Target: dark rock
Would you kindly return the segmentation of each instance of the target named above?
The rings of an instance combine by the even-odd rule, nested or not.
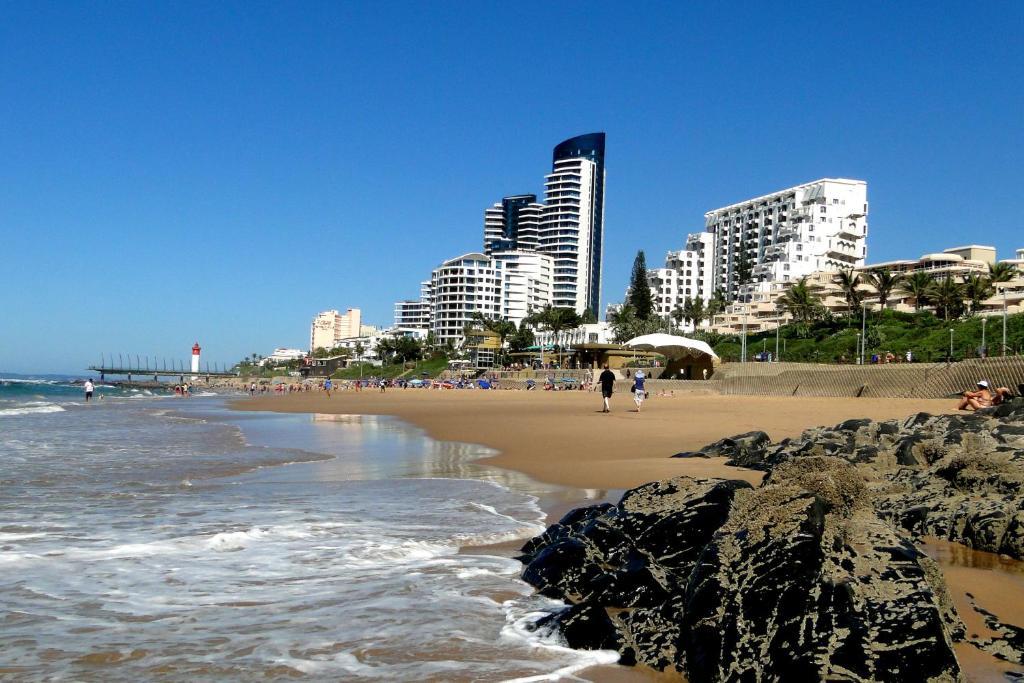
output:
[[[700,450],[710,457],[726,457],[731,459],[728,463],[733,466],[755,468],[761,465],[767,448],[771,443],[770,437],[763,431],[754,431],[716,441]]]
[[[570,647],[577,649],[600,650],[619,650],[622,642],[618,631],[605,610],[594,603],[580,603],[539,619],[533,627],[543,632],[558,630]]]

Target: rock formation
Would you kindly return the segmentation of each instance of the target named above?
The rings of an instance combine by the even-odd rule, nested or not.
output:
[[[765,481],[756,489],[741,481],[680,478],[651,483],[626,492],[616,505],[604,504],[575,510],[523,547],[524,578],[545,595],[566,601],[571,606],[536,623],[539,629],[558,629],[571,647],[617,649],[624,663],[640,662],[657,669],[679,671],[691,681],[953,681],[962,679],[951,643],[966,636],[936,565],[913,545],[915,538],[928,534],[1024,560],[1024,403],[966,415],[936,416],[920,414],[903,421],[850,420],[831,428],[817,428],[775,444],[762,432],[745,433],[675,457],[729,457],[732,464],[766,471]],[[1024,661],[1024,638],[1011,626],[999,624],[1000,638],[977,644],[1009,661]]]

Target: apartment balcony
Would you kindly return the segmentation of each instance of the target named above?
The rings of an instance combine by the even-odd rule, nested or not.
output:
[[[852,226],[848,224],[841,224],[837,236],[842,239],[853,240],[858,240],[865,237],[865,232],[863,228],[855,225]]]

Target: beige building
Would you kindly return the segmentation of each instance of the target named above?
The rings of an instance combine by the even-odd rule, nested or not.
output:
[[[334,348],[339,340],[361,336],[361,311],[357,308],[350,308],[343,315],[337,310],[323,311],[312,320],[310,336],[310,350],[313,351],[319,348],[329,349]]]

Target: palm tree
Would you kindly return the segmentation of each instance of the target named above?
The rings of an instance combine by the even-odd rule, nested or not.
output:
[[[561,365],[561,348],[560,343],[562,331],[580,326],[580,317],[573,309],[564,307],[555,307],[547,305],[542,309],[525,318],[531,325],[544,327],[553,333],[556,347],[559,347],[559,365]]]
[[[696,329],[706,316],[707,312],[705,308],[703,300],[699,297],[695,298],[686,297],[682,309],[682,316],[684,320],[691,321]]]
[[[709,301],[706,310],[706,316],[708,319],[712,319],[723,312],[727,304],[727,298],[725,292],[720,289],[716,289]]]
[[[927,273],[920,271],[904,276],[900,283],[899,290],[905,295],[913,299],[914,303],[915,311],[920,311],[921,307],[929,303],[929,293],[934,281],[932,277]]]
[[[942,311],[943,319],[947,321],[960,316],[964,308],[965,290],[963,285],[947,275],[945,278],[932,282],[927,292],[928,299],[933,303],[937,311]]]
[[[988,278],[992,284],[1011,281],[1017,277],[1019,273],[1016,266],[1010,263],[1003,262],[989,264],[989,269]]]
[[[995,291],[989,278],[983,275],[974,273],[966,276],[963,284],[965,300],[968,302],[970,315],[974,315],[981,306],[983,301],[993,295]]]
[[[852,319],[854,311],[860,307],[864,297],[864,293],[860,288],[861,282],[860,275],[855,273],[852,269],[845,269],[838,272],[834,279],[835,283],[839,286],[846,301],[849,315]]]
[[[823,307],[820,298],[814,291],[810,284],[809,286],[806,275],[796,282],[784,293],[778,299],[779,306],[793,317],[798,322],[807,323],[820,316]]]
[[[870,272],[865,275],[865,281],[877,292],[879,299],[880,309],[884,311],[889,298],[892,292],[902,280],[902,275],[894,273],[888,269],[883,268],[877,271]]]
[[[377,342],[376,349],[377,354],[384,365],[388,365],[392,355],[393,355],[396,350],[396,345],[394,340],[384,337]]]

